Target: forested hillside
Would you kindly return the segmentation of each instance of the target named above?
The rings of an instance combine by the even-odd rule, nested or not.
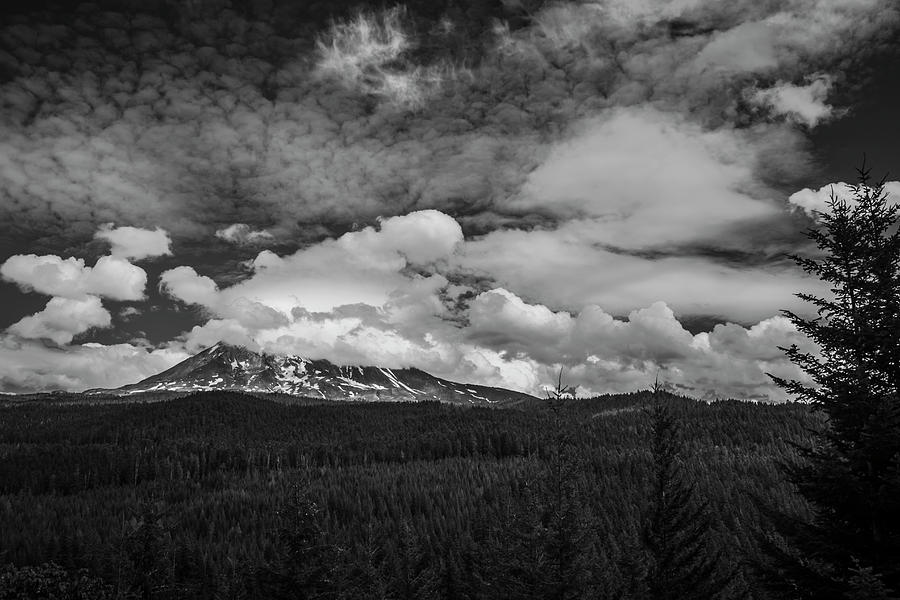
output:
[[[555,411],[542,406],[511,410],[465,408],[436,404],[290,405],[232,393],[204,393],[153,403],[81,405],[36,402],[0,407],[0,562],[8,565],[0,579],[1,599],[37,580],[61,580],[93,597],[198,598],[610,598],[637,597],[634,583],[645,576],[646,530],[655,481],[649,392],[571,401]],[[785,481],[778,462],[793,458],[792,442],[804,441],[819,419],[804,406],[719,402],[708,404],[667,395],[661,400],[680,430],[678,464],[712,527],[706,534],[725,598],[762,598],[754,568],[764,524],[761,506],[801,513],[805,508]]]

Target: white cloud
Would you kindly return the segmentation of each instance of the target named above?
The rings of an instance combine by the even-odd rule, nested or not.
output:
[[[218,238],[237,245],[262,245],[270,243],[274,240],[274,236],[269,232],[265,230],[253,230],[249,225],[242,223],[236,223],[224,228],[217,230],[215,234]]]
[[[462,230],[457,222],[445,214],[435,210],[423,210],[381,220],[379,230],[369,227],[358,232],[342,235],[335,244],[352,256],[365,258],[369,256],[379,264],[396,265],[397,254],[410,264],[417,265],[427,265],[448,257],[463,240]]]
[[[403,106],[419,106],[430,93],[440,86],[443,76],[442,67],[425,67],[412,65],[403,59],[405,53],[412,48],[412,41],[403,28],[401,20],[404,15],[403,9],[396,7],[377,14],[361,13],[346,22],[334,23],[327,36],[316,41],[319,58],[316,67],[320,75],[335,77],[346,85],[360,89],[366,93],[384,97]]]
[[[196,304],[202,306],[217,315],[234,319],[244,325],[256,328],[269,328],[287,324],[287,318],[285,314],[261,303],[242,296],[231,294],[221,294],[219,288],[211,278],[199,275],[192,267],[181,266],[163,272],[160,277],[160,288],[171,296],[189,304]]]
[[[93,327],[109,327],[111,323],[111,314],[102,307],[100,298],[92,295],[79,299],[57,297],[51,298],[44,309],[33,315],[27,316],[10,326],[7,331],[23,338],[36,339],[47,338],[59,344],[69,344],[75,335],[86,331]]]
[[[94,238],[108,241],[111,245],[111,256],[140,260],[145,258],[171,254],[170,247],[171,241],[166,231],[160,228],[152,230],[127,226],[115,228],[113,224],[109,223],[102,226]]]
[[[788,199],[789,204],[796,208],[801,209],[809,216],[814,216],[816,212],[828,212],[828,203],[833,192],[839,198],[852,201],[853,195],[849,185],[843,182],[835,182],[816,189],[805,188],[794,193]],[[896,181],[885,182],[885,191],[888,195],[888,203],[900,203],[900,182]]]
[[[448,258],[463,240],[461,227],[451,218],[433,209],[381,220],[379,229],[369,227],[300,250],[292,255],[281,257],[269,251],[260,252],[253,263],[254,272],[251,277],[233,286],[220,290],[210,278],[197,274],[191,267],[179,267],[162,273],[161,282],[168,293],[186,302],[203,305],[219,316],[241,319],[250,304],[264,306],[287,316],[297,306],[313,311],[329,311],[338,306],[359,303],[382,306],[397,289],[402,289],[417,279],[402,272],[409,266],[427,267]]]
[[[782,115],[792,120],[812,128],[833,116],[834,108],[825,102],[832,87],[832,78],[827,75],[819,74],[808,78],[809,83],[802,86],[788,82],[778,81],[774,86],[764,89],[757,89],[749,96],[751,101],[756,104],[769,107],[775,114]]]
[[[99,387],[112,388],[136,382],[162,371],[187,358],[189,354],[178,348],[153,350],[128,344],[107,345],[85,344],[51,349],[40,343],[9,336],[0,336],[0,389],[17,392],[48,391],[58,389],[76,391]]]
[[[222,342],[246,347],[254,351],[258,351],[260,347],[249,330],[235,319],[211,319],[204,324],[195,326],[187,333],[185,347],[189,352],[196,352]]]
[[[215,302],[218,286],[211,278],[199,275],[191,266],[180,266],[163,272],[160,276],[160,285],[168,294],[186,303],[210,306]]]
[[[24,290],[31,290],[48,295],[69,298],[80,298],[87,294],[101,296],[115,300],[139,300],[143,298],[147,277],[146,272],[123,258],[112,256],[102,256],[93,267],[85,266],[84,260],[72,257],[65,259],[55,255],[29,255],[15,255],[6,260],[0,268],[0,274],[5,279],[15,283]]]
[[[673,256],[647,257],[608,250],[602,244],[606,230],[605,225],[589,221],[569,221],[555,229],[526,231],[516,230],[496,231],[465,243],[456,264],[462,270],[488,277],[501,286],[535,302],[576,312],[589,304],[596,304],[617,315],[627,314],[637,306],[647,306],[661,299],[682,315],[713,315],[740,322],[753,322],[788,308],[802,311],[803,305],[793,295],[800,290],[820,292],[825,288],[791,265],[755,266],[722,264],[713,257],[697,256]]]
[[[577,221],[552,230],[498,232],[464,243],[458,225],[446,215],[430,211],[382,221],[380,228],[369,228],[317,244],[283,258],[269,251],[259,252],[250,278],[223,290],[188,266],[164,272],[161,285],[170,295],[204,306],[214,318],[184,334],[185,347],[192,352],[223,340],[273,352],[329,359],[340,364],[374,364],[393,367],[416,366],[440,376],[505,386],[538,394],[562,366],[584,393],[618,392],[649,385],[657,370],[684,390],[700,396],[781,397],[764,373],[796,374],[773,347],[799,339],[791,324],[781,318],[765,318],[790,303],[798,282],[797,273],[721,267],[705,259],[649,259],[599,250]],[[439,272],[424,275],[407,272],[413,262],[426,269],[490,273],[510,281],[514,287],[489,289],[473,297],[471,287],[452,284]],[[727,324],[694,336],[681,325],[674,310],[682,314],[738,314],[747,322],[766,309],[754,327]],[[583,301],[572,312],[558,309],[574,297]],[[626,317],[614,318],[611,309]]]
[[[550,358],[559,350],[557,346],[559,341],[571,335],[573,323],[569,313],[555,313],[546,306],[528,304],[514,294],[502,288],[497,288],[480,294],[472,301],[467,314],[469,321],[468,331],[472,340],[489,347],[499,346],[506,350],[514,352],[524,348],[532,348],[537,344],[546,349],[545,359]]]
[[[510,203],[510,209],[544,212],[568,219],[591,219],[590,228],[596,242],[626,248],[649,248],[675,243],[720,240],[729,235],[729,228],[754,220],[779,218],[783,211],[765,195],[773,193],[756,183],[754,141],[749,134],[726,128],[708,131],[676,114],[664,113],[648,106],[611,111],[603,118],[586,120],[573,129],[575,133],[571,139],[556,146],[541,165],[531,173],[521,195]]]
[[[569,384],[579,386],[585,393],[622,392],[649,385],[658,371],[662,377],[682,390],[701,397],[726,397],[784,399],[784,394],[773,386],[766,373],[774,372],[796,378],[803,377],[777,347],[796,343],[806,349],[815,350],[786,318],[780,317],[765,319],[749,328],[731,323],[718,325],[711,331],[693,335],[685,329],[668,306],[660,301],[631,312],[626,319],[616,319],[596,305],[587,306],[576,317],[564,312],[554,312],[541,305],[530,305],[506,290],[493,290],[478,296],[470,311],[471,325],[466,331],[466,338],[501,354],[532,363],[535,373],[545,377],[564,366]]]

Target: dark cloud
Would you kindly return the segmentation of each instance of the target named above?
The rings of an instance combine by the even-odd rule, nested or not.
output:
[[[499,212],[496,205],[516,193],[569,123],[607,108],[645,103],[686,112],[711,127],[753,118],[739,111],[745,88],[765,92],[765,80],[792,82],[844,58],[839,48],[823,47],[823,39],[844,33],[866,39],[893,24],[894,13],[879,10],[877,22],[867,27],[865,2],[853,14],[808,2],[722,6],[701,3],[679,13],[672,7],[655,16],[650,10],[589,3],[529,7],[529,20],[516,20],[522,5],[445,6],[412,3],[401,13],[355,13],[344,5],[202,2],[194,4],[82,4],[70,12],[17,15],[2,32],[2,61],[8,77],[3,87],[3,209],[18,238],[52,235],[84,239],[101,222],[163,226],[176,237],[195,237],[241,222],[286,238],[312,223],[350,223],[422,208],[437,208],[477,223],[477,214]],[[760,177],[780,181],[809,167],[808,153],[789,130],[770,130],[759,143],[759,164]],[[426,102],[411,112],[382,89],[386,84],[416,88],[415,77],[431,77],[438,79]],[[402,41],[376,65],[360,57],[368,51],[353,30],[370,27],[388,43]],[[324,69],[321,48],[333,48],[338,35],[340,55],[360,68],[357,76],[339,68],[339,78],[315,76]],[[806,11],[824,16],[805,21],[802,35],[778,21],[805,18]],[[497,23],[531,24],[518,30]]]

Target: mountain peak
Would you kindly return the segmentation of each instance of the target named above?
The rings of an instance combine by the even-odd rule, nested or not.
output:
[[[220,353],[246,353],[261,354],[253,350],[242,345],[233,344],[222,341],[220,341],[197,354],[211,353],[209,354]]]
[[[394,369],[371,366],[338,366],[324,359],[312,360],[297,356],[272,355],[253,351],[245,347],[221,341],[169,369],[135,384],[125,386],[113,391],[121,395],[164,391],[185,392],[209,390],[224,390],[280,394],[336,400],[363,401],[438,401],[456,404],[483,405],[511,405],[534,399],[529,395],[505,389],[458,383],[441,379],[415,368]]]

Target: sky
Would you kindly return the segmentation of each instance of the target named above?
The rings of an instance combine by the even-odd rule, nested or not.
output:
[[[417,367],[444,378],[539,393],[560,374],[583,395],[646,389],[656,378],[695,398],[785,399],[766,374],[803,379],[778,346],[811,347],[780,311],[809,311],[793,294],[825,292],[787,257],[814,252],[805,236],[832,190],[844,195],[863,159],[899,198],[900,120],[900,6],[890,0],[418,0],[398,4],[271,0],[101,1],[92,3],[8,2],[0,20],[0,392],[22,392],[116,387],[154,374],[221,340],[255,350],[395,368]]]

